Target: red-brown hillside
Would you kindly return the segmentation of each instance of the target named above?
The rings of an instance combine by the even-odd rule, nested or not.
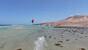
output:
[[[74,16],[72,16],[67,18],[64,20],[56,22],[54,22],[42,23],[42,25],[46,25],[57,26],[82,26],[83,27],[88,26],[88,16],[78,15]]]

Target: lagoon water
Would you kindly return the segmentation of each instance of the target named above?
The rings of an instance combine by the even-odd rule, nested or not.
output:
[[[25,50],[79,50],[81,48],[86,48],[84,49],[88,50],[88,29],[77,29],[59,28],[48,27],[44,26],[36,25],[24,26],[25,25],[21,26],[0,26],[0,50],[20,50],[18,49]]]

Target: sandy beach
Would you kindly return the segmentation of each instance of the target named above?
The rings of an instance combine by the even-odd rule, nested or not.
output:
[[[44,49],[41,50],[83,50],[84,47],[84,50],[88,50],[88,29],[86,28],[56,28],[50,27],[36,26],[14,26],[16,27],[12,26],[8,26],[10,27],[0,27],[0,50],[35,50],[33,49],[37,46],[35,46],[35,42],[38,38],[39,37],[43,36],[45,39],[47,46],[43,46]]]

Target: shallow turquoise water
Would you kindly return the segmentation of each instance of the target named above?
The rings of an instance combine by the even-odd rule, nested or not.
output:
[[[88,47],[88,38],[86,37],[85,39],[85,34],[87,37],[88,33],[87,34],[88,31],[87,30],[83,32],[85,32],[85,33],[81,35],[80,32],[72,32],[71,29],[59,28],[48,27],[44,26],[36,25],[25,26],[21,25],[23,26],[10,26],[4,27],[0,26],[0,50],[15,50],[21,48],[23,49],[21,50],[34,50],[35,44],[34,43],[38,38],[39,37],[44,36],[46,41],[47,45],[45,48],[45,50],[75,50],[73,49],[78,50],[78,48],[83,47],[88,49],[87,45]],[[62,46],[63,46],[65,47],[54,46],[56,45],[54,44],[58,42],[56,41],[63,41],[63,42]],[[67,42],[66,39],[70,39],[71,40]],[[80,37],[84,37],[82,38],[80,40]],[[79,40],[74,40],[77,39]]]
[[[38,26],[32,25],[34,26],[12,26],[4,27],[0,27],[0,50],[16,50],[18,48],[22,48],[24,50],[34,50],[34,42],[39,36],[43,36],[44,34],[44,29],[47,29],[45,28],[40,27],[42,26]]]

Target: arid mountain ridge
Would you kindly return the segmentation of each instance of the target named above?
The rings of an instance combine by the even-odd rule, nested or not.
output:
[[[41,23],[42,25],[53,26],[73,26],[84,27],[88,27],[88,16],[84,15],[74,15],[76,16],[71,16],[63,20],[55,22],[51,22]]]

